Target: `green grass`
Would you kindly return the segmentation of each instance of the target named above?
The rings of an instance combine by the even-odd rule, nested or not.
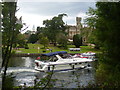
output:
[[[100,53],[101,51],[97,49],[95,49],[91,46],[81,46],[81,53],[87,52],[90,51],[97,53]]]
[[[52,49],[52,52],[59,51],[67,51],[69,53],[82,53],[90,51],[97,53],[101,52],[100,51],[95,49],[90,46],[83,46],[79,47],[82,49],[79,51],[69,51],[69,48],[75,48],[75,46],[73,45],[68,45],[68,49],[61,49],[57,47],[55,47],[52,45],[51,45],[46,48]],[[28,44],[29,49],[20,48],[19,50],[13,50],[17,53],[44,53],[42,52],[46,49],[43,49],[43,45],[39,44]],[[45,53],[49,53],[51,51],[47,50],[46,51]],[[38,46],[40,48],[38,51]]]

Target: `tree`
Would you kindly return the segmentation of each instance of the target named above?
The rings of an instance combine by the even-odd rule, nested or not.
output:
[[[101,48],[101,49],[103,52],[99,61],[99,67],[97,71],[98,72],[99,72],[101,76],[102,74],[102,79],[104,76],[104,81],[102,83],[115,87],[119,87],[120,83],[120,77],[119,79],[120,73],[120,60],[118,56],[119,56],[120,48],[120,22],[119,24],[120,16],[120,10],[119,12],[120,6],[120,2],[97,2],[96,6],[97,8],[97,13],[95,13],[96,18],[97,16],[96,21],[95,28],[96,28],[95,32],[96,40],[98,44]]]
[[[85,37],[87,40],[87,42],[95,44],[95,48],[98,48],[98,50],[100,46],[98,41],[97,41],[96,37],[95,33],[96,35],[96,24],[98,17],[96,14],[98,13],[97,9],[94,9],[90,7],[88,10],[89,11],[85,13],[89,16],[85,19],[84,18],[85,25],[86,23],[87,27],[83,28],[82,33],[83,39]]]
[[[91,37],[91,33],[92,33],[90,29],[92,28],[86,27],[85,27],[81,29],[81,34],[83,41],[83,45],[86,45],[87,43],[91,43],[90,39]]]
[[[2,77],[2,89],[8,88],[6,86],[5,88],[6,80],[5,82],[6,78],[6,72],[9,60],[11,56],[12,52],[12,50],[14,42],[16,39],[17,34],[19,34],[19,32],[22,27],[22,25],[21,25],[16,22],[17,20],[17,18],[15,16],[16,10],[17,12],[16,8],[17,2],[3,2],[2,5],[3,8],[2,13],[3,17],[2,18],[2,61],[3,59],[2,64],[2,68],[5,67],[4,69],[4,73]]]
[[[44,27],[37,27],[37,31],[36,34],[39,35],[40,33],[44,33]]]
[[[17,35],[16,42],[17,42],[14,47],[16,47],[25,48],[27,45],[25,38],[25,35],[20,33]]]
[[[73,36],[73,42],[77,49],[78,48],[82,45],[82,37],[78,34],[77,34]]]
[[[48,38],[43,35],[44,34],[39,34],[39,38],[40,37],[39,41],[44,47],[44,49],[48,46],[49,42]]]
[[[85,19],[84,20],[85,24],[90,28],[92,29],[96,29],[95,28],[97,18],[96,13],[97,15],[97,9],[94,9],[90,7],[88,10],[89,11],[85,13],[89,16]]]
[[[64,15],[65,17],[66,15],[66,14],[59,14],[59,15],[54,17],[50,20],[44,20],[43,23],[45,26],[44,31],[45,29],[45,37],[46,35],[48,39],[53,43],[54,43],[55,47],[56,45],[56,35],[61,32],[64,33],[66,29],[66,28],[65,24],[62,19]]]
[[[56,39],[57,37],[57,43],[60,45],[62,45],[60,46],[66,49],[67,47],[67,41],[68,41],[66,36],[64,36],[66,35],[62,33],[58,33]]]
[[[98,13],[97,14],[98,18],[96,24],[97,39],[101,42],[100,44],[108,54],[111,59],[115,59],[120,62],[117,57],[120,54],[118,53],[120,50],[119,48],[120,44],[119,39],[120,41],[119,32],[120,34],[119,28],[120,30],[120,22],[119,24],[120,16],[120,11],[118,9],[120,8],[119,4],[120,6],[120,2],[116,3],[104,2],[106,3],[97,3],[96,5],[98,9]],[[118,64],[118,62],[115,63]]]
[[[38,41],[38,38],[36,34],[31,34],[28,40],[28,43],[32,43],[33,44]]]
[[[112,3],[108,2],[97,2],[96,6],[97,8],[98,9],[94,9],[90,8],[88,12],[89,17],[85,20],[87,25],[93,29],[94,33],[93,33],[95,38],[94,42],[101,47],[104,52],[108,52],[106,53],[112,58],[110,59],[114,58],[117,58],[119,48],[118,50],[118,48],[120,43],[119,42],[119,31],[120,25],[119,21],[120,17],[119,18],[120,12],[118,9],[120,8],[120,6],[119,8],[120,2],[116,2]]]

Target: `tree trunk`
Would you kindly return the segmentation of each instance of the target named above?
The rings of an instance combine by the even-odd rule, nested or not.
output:
[[[6,3],[6,8],[7,7],[11,8],[8,6],[12,6],[11,9],[9,9],[7,14],[9,14],[11,15],[6,18],[9,18],[10,22],[7,22],[10,24],[7,24],[11,26],[6,26],[10,28],[9,29],[6,35],[9,35],[6,37],[9,37],[5,40],[7,40],[7,43],[6,41],[7,45],[5,43],[4,47],[5,45],[5,48],[2,49],[5,49],[6,48],[6,50],[2,50],[6,52],[3,52],[3,56],[2,59],[3,57],[2,68],[4,66],[5,67],[3,72],[2,79],[2,90],[6,90],[7,86],[6,88],[6,73],[9,61],[10,57],[11,57],[11,53],[14,41],[15,37],[16,37],[15,32],[16,28],[15,30],[16,17],[15,19],[16,6],[17,2],[7,2],[7,4],[5,1],[4,6]],[[3,15],[4,16],[3,19],[6,17]]]

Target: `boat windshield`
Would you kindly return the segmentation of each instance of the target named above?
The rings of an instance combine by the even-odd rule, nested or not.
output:
[[[55,62],[59,59],[55,56],[51,56],[49,60],[47,60],[51,62]]]

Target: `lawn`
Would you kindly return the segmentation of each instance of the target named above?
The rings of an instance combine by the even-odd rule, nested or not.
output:
[[[79,51],[69,51],[69,48],[75,48],[75,46],[73,45],[68,45],[68,49],[61,49],[57,47],[52,46],[54,45],[50,45],[46,48],[52,49],[52,52],[59,51],[67,51],[69,53],[82,53],[90,51],[97,53],[101,52],[100,51],[95,49],[91,46],[80,46],[81,50]],[[43,46],[40,44],[28,44],[29,49],[20,48],[17,50],[13,50],[17,53],[48,53],[51,51],[49,50],[43,49]],[[42,52],[45,51],[47,52]]]

